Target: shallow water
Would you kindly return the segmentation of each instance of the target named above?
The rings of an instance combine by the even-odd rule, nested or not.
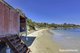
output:
[[[59,52],[62,53],[80,53],[80,29],[70,29],[66,30],[52,30],[53,34],[53,39],[56,43],[60,45],[61,48],[59,48]]]

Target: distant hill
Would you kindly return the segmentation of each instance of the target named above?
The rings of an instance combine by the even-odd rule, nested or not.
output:
[[[50,23],[52,24],[46,23],[40,23],[34,22],[30,19],[28,17],[27,22],[27,24],[30,28],[30,30],[35,30],[35,26],[37,26],[39,28],[57,28],[61,27],[62,28],[80,28],[80,25],[72,24],[63,23],[65,24],[60,24]]]

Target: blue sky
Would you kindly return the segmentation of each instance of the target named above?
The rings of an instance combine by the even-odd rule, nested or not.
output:
[[[16,8],[20,8],[22,11],[23,9],[23,11],[26,15],[26,16],[34,21],[38,22],[42,22],[53,23],[61,24],[66,22],[67,23],[80,24],[80,0],[4,0],[7,2],[11,5]]]

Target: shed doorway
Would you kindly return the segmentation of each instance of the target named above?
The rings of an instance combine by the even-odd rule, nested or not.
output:
[[[21,16],[20,17],[20,32],[22,32],[26,31],[26,18]]]

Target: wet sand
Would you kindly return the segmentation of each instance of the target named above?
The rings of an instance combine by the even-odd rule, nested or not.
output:
[[[29,36],[33,37],[31,36],[35,37],[36,37],[36,38],[32,44],[29,48],[30,48],[32,52],[30,53],[59,53],[59,48],[60,48],[58,44],[55,43],[52,39],[52,33],[47,29],[42,29],[44,30],[40,30],[33,33],[27,36]]]

